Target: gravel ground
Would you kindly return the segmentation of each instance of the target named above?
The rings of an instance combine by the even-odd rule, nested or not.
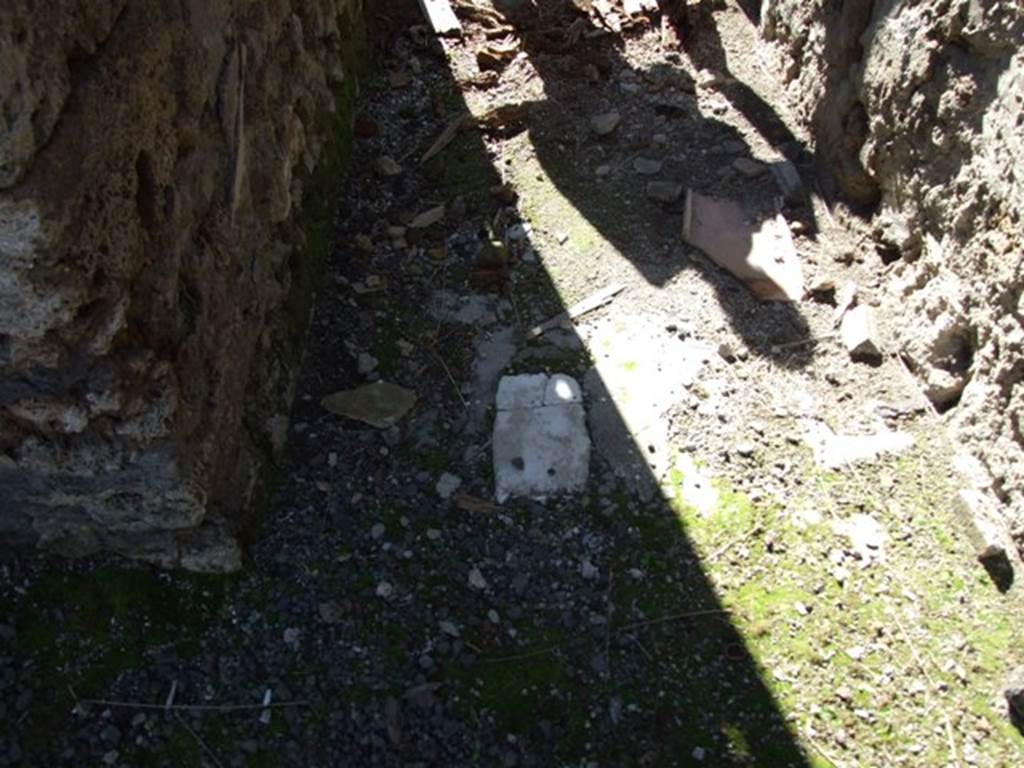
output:
[[[416,6],[399,2],[380,19],[378,76],[365,83],[350,177],[344,182],[327,284],[318,297],[279,482],[241,575],[210,578],[133,569],[114,562],[47,563],[16,560],[3,563],[0,640],[0,765],[258,766],[361,765],[613,766],[628,765],[1018,765],[1024,758],[1024,741],[1006,719],[1000,679],[1024,657],[1013,632],[1022,617],[1018,588],[1000,593],[980,567],[950,501],[957,485],[946,435],[895,359],[853,363],[836,339],[828,290],[795,305],[765,304],[679,239],[682,200],[650,200],[649,181],[676,183],[769,209],[779,194],[770,174],[745,176],[735,161],[788,156],[815,190],[805,139],[788,126],[745,15],[729,4],[680,45],[672,28],[646,25],[591,37],[597,23],[582,21],[579,41],[564,43],[577,15],[563,3],[493,3],[512,19],[505,30],[484,13],[468,19],[465,39],[437,44],[404,24]],[[495,372],[563,371],[583,379],[595,330],[614,321],[650,329],[668,344],[700,343],[713,351],[693,383],[662,411],[672,453],[653,499],[636,494],[595,451],[587,492],[573,497],[494,504],[489,438]],[[813,196],[785,206],[810,285],[857,283],[869,304],[882,266],[876,255],[858,251],[855,225]],[[914,436],[911,450],[837,470],[819,467],[805,439],[811,422],[856,434],[886,426]],[[377,379],[416,391],[414,411],[388,430],[372,428],[325,411],[320,398]],[[572,330],[529,340],[526,329],[613,281],[627,289]],[[425,163],[419,158],[466,108],[481,119]],[[510,35],[524,51],[481,74],[478,54]],[[596,136],[591,118],[615,110],[622,120],[609,135]],[[445,217],[428,227],[411,226],[419,215],[443,203]],[[616,441],[634,445],[624,425]]]

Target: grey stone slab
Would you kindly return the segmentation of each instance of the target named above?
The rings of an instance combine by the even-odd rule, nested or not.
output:
[[[579,383],[565,375],[528,374],[503,378],[499,384],[492,447],[496,498],[500,503],[512,497],[546,498],[550,496],[581,491],[587,483],[591,447]]]

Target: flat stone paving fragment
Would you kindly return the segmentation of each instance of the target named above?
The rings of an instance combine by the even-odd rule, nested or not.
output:
[[[366,423],[378,428],[385,429],[394,425],[412,408],[416,400],[416,392],[391,383],[379,381],[355,389],[339,391],[322,399],[321,405],[330,412]]]
[[[494,467],[496,500],[501,503],[513,496],[543,499],[556,494],[578,492],[586,486],[589,469],[590,444],[580,386],[575,380],[562,374],[527,374],[502,377],[498,387],[492,451]]]

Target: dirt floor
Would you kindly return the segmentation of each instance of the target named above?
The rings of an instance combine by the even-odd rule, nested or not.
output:
[[[510,766],[1014,766],[1024,764],[1024,739],[1008,720],[1002,679],[1023,661],[1020,590],[986,574],[957,515],[953,444],[896,358],[854,362],[835,333],[836,297],[850,281],[870,306],[882,267],[822,199],[806,140],[787,115],[745,6],[729,2],[692,28],[578,11],[569,1],[481,0],[461,5],[465,35],[438,41],[419,26],[416,4],[398,1],[379,8],[376,76],[365,83],[351,174],[344,182],[327,284],[318,299],[278,485],[240,576],[196,577],[125,568],[115,563],[4,563],[0,588],[11,617],[0,620],[0,765],[251,766],[433,765]],[[584,384],[593,442],[588,485],[581,494],[495,503],[491,436],[494,390],[499,374],[564,372]],[[770,162],[787,158],[801,172],[804,192],[783,205],[812,294],[796,303],[763,302],[681,239],[684,200],[672,184],[765,209],[781,197],[773,175],[740,160]],[[391,428],[375,428],[327,411],[321,398],[378,379],[416,391],[416,406]],[[908,435],[898,450],[850,463],[828,462],[831,435]],[[553,332],[531,338],[530,328],[613,283],[624,287],[610,303]],[[432,157],[422,158],[451,125],[462,127]],[[593,121],[613,111],[620,121],[607,133]],[[634,414],[658,417],[638,428]]]

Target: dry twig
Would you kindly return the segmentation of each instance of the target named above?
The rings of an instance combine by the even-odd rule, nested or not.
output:
[[[721,608],[719,609],[710,609],[680,613],[657,618],[647,621],[631,623],[616,630],[616,632],[628,631],[634,629],[644,628],[649,626],[691,618],[712,615],[722,615],[731,613],[729,609]]]
[[[79,699],[75,697],[76,703],[105,707],[169,711],[228,712],[260,710],[271,708],[308,707],[309,701],[300,700],[267,704],[242,704],[220,705],[184,704],[173,704],[169,706],[157,703],[123,701],[96,699]]]
[[[204,741],[196,731],[191,727],[180,713],[176,711],[175,717],[190,734],[200,747],[207,755],[217,768],[223,768],[223,765],[209,746]]]
[[[464,407],[468,407],[468,403],[462,393],[458,385],[449,368],[441,356],[433,349],[429,349],[430,353],[435,357],[444,370],[455,391],[458,398]]]
[[[911,652],[914,659],[932,688],[936,688],[936,684],[919,653],[910,635],[896,613],[894,611],[893,618]],[[960,762],[951,721],[948,714],[944,712],[945,728],[953,764],[959,766]]]
[[[606,593],[606,622],[605,645],[605,678],[609,680],[611,663],[610,652],[610,640],[612,632],[612,613],[613,615],[612,591],[614,575],[614,570],[609,567],[609,572],[608,585]]]

